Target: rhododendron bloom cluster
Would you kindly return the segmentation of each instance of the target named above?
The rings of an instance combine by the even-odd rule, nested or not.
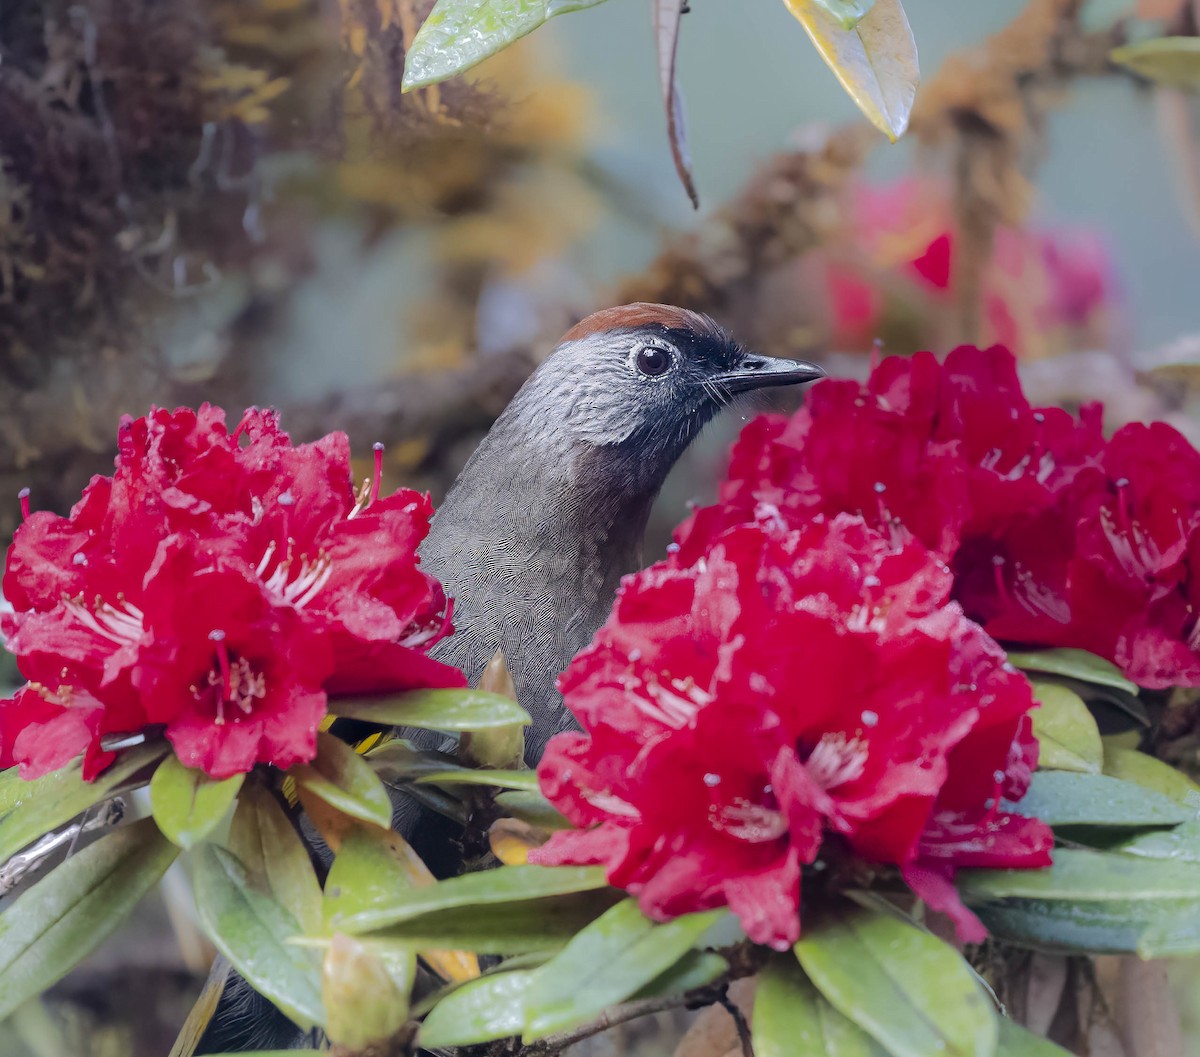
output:
[[[825,268],[832,346],[842,350],[867,349],[875,338],[894,329],[909,335],[919,321],[926,338],[936,342],[957,292],[957,266],[960,242],[948,189],[931,180],[905,180],[892,185],[856,187],[850,202],[853,226]],[[1117,287],[1107,249],[1093,231],[1064,229],[1029,231],[999,225],[980,279],[980,323],[985,340],[1006,345],[1023,358],[1041,357],[1073,349],[1104,347],[1112,337]],[[916,320],[913,311],[923,309],[926,319]]]
[[[610,881],[639,895],[642,908],[657,919],[725,904],[737,913],[751,939],[784,948],[798,937],[801,872],[832,841],[874,863],[897,864],[917,893],[954,917],[964,940],[979,940],[985,930],[954,894],[952,877],[959,866],[1040,866],[1048,864],[1052,837],[1045,825],[1001,808],[1025,793],[1037,752],[1027,715],[1033,704],[1029,683],[1006,663],[1001,650],[949,600],[952,573],[916,540],[894,541],[847,513],[791,526],[773,512],[761,512],[757,520],[716,530],[704,541],[625,581],[609,621],[559,680],[564,697],[587,733],[558,735],[549,745],[538,772],[546,796],[580,829],[557,833],[530,858],[543,863],[606,863]]]
[[[0,705],[0,766],[20,764],[22,777],[34,778],[84,754],[84,777],[93,777],[114,758],[105,746],[121,736],[161,725],[182,762],[220,779],[264,762],[285,768],[314,757],[317,731],[330,694],[465,685],[461,671],[429,659],[427,650],[450,631],[450,608],[439,583],[419,569],[416,554],[432,513],[428,497],[406,490],[379,496],[380,451],[376,452],[376,478],[356,494],[351,481],[348,438],[340,432],[294,448],[272,412],[250,409],[231,433],[221,410],[206,405],[198,410],[155,410],[142,419],[122,421],[114,476],[94,478],[67,518],[40,511],[25,517],[9,552],[2,590],[13,611],[0,618],[0,629],[29,683]]]
[[[701,553],[714,533],[771,508],[791,522],[843,512],[858,514],[896,541],[917,539],[954,568],[953,597],[996,638],[1010,643],[1084,648],[1112,660],[1139,685],[1155,688],[1200,685],[1200,453],[1166,424],[1130,424],[1104,439],[1098,405],[1084,407],[1078,420],[1059,408],[1032,408],[1021,391],[1013,357],[1002,348],[961,347],[940,363],[929,353],[883,361],[865,384],[834,380],[815,387],[794,417],[766,416],[749,424],[736,446],[718,504],[698,512],[678,534],[684,553]]]

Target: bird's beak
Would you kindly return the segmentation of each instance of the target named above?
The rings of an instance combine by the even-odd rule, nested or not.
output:
[[[756,389],[796,384],[812,381],[825,377],[826,373],[821,367],[806,361],[769,357],[747,352],[735,369],[718,376],[714,380],[731,393],[740,393]]]

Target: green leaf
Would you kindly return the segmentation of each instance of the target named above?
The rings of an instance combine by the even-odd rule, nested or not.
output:
[[[1193,813],[1167,797],[1138,785],[1105,775],[1085,774],[1061,771],[1040,771],[1034,774],[1028,793],[1013,807],[1021,814],[1039,818],[1053,827],[1085,825],[1130,828],[1175,825],[1190,819]]]
[[[1054,851],[1054,864],[1044,869],[961,870],[956,877],[956,886],[963,899],[972,904],[1012,898],[1072,901],[1154,900],[1200,898],[1200,866],[1187,862],[1174,862],[1080,849],[1059,848]]]
[[[468,731],[515,725],[528,725],[531,721],[529,714],[520,705],[506,697],[484,691],[464,689],[438,689],[414,691],[388,698],[340,698],[330,701],[329,710],[336,715],[384,725],[393,725],[444,731]]]
[[[293,768],[290,772],[302,789],[349,816],[387,829],[391,826],[392,806],[386,789],[373,770],[353,748],[332,734],[321,732],[318,736],[318,752],[311,764]]]
[[[611,906],[619,895],[614,889],[595,891],[490,905],[469,905],[428,912],[361,937],[364,941],[384,946],[416,947],[420,949],[472,950],[479,953],[508,955],[553,950],[561,946]],[[321,947],[328,941],[313,939],[302,942]]]
[[[828,10],[823,0],[784,0],[785,6],[802,25],[822,57],[867,119],[894,142],[907,128],[920,77],[915,40],[900,0],[876,0],[865,17],[851,29],[846,29]]]
[[[632,1000],[637,1000],[687,992],[694,989],[708,986],[717,980],[729,970],[729,964],[724,957],[708,951],[690,950],[672,966],[630,996]],[[700,942],[708,942],[706,937]]]
[[[827,1001],[896,1057],[926,1057],[935,1052],[950,1057],[990,1057],[995,1048],[998,1031],[994,1009],[962,955],[936,937],[891,915],[855,909],[832,913],[807,930],[794,949],[802,967]]]
[[[1034,733],[1040,744],[1039,767],[1046,769],[1096,773],[1100,771],[1104,752],[1099,729],[1095,720],[1082,698],[1067,688],[1056,684],[1034,682],[1033,687],[1034,696],[1041,704],[1032,714]]]
[[[423,1049],[466,1046],[519,1035],[524,1025],[524,1002],[540,970],[516,970],[483,977],[465,984],[450,993],[433,1008],[422,1024],[417,1043]]]
[[[494,906],[607,888],[605,869],[600,866],[574,867],[522,865],[470,873],[448,879],[427,887],[395,893],[375,899],[370,908],[338,917],[336,923],[340,930],[353,933],[381,929],[434,912],[459,908]]]
[[[1180,771],[1166,763],[1140,751],[1105,744],[1104,749],[1103,768],[1105,774],[1159,793],[1173,800],[1186,803],[1200,791],[1200,787]]]
[[[1113,849],[1127,855],[1200,864],[1200,821],[1194,820],[1168,830],[1141,833],[1130,839],[1116,845]]]
[[[244,774],[239,774],[224,780],[214,780],[202,771],[185,767],[174,754],[170,754],[159,765],[150,782],[151,810],[160,830],[173,842],[183,848],[189,848],[209,835],[225,816],[243,784]]]
[[[1008,1017],[1001,1017],[999,1021],[999,1041],[996,1053],[998,1057],[1071,1057],[1070,1052],[1049,1041],[1027,1030]]]
[[[397,893],[412,889],[412,881],[387,845],[377,836],[378,832],[360,826],[344,836],[329,872],[325,886],[324,915],[331,928],[337,929],[340,920],[360,912],[369,911],[381,902],[395,901]],[[416,970],[416,948],[392,947],[379,953],[380,960],[396,985],[406,996],[410,993]]]
[[[336,934],[325,954],[322,965],[322,998],[327,1017],[325,1031],[332,1041],[347,1049],[360,1050],[390,1037],[402,1027],[408,1018],[409,1000],[415,976],[415,956],[411,956],[402,963],[352,937]]]
[[[449,785],[459,784],[482,785],[528,792],[537,792],[539,788],[536,772],[530,771],[512,770],[478,769],[461,767],[441,770],[421,775],[416,781],[422,783]]]
[[[841,25],[844,30],[852,30],[869,12],[874,5],[875,0],[816,0],[817,5],[821,7]]]
[[[1061,900],[1018,900],[982,905],[974,908],[993,937],[1017,945],[1053,953],[1075,954],[1138,953],[1143,935],[1159,926],[1167,926],[1195,910],[1197,902],[1192,900],[1126,900],[1091,902],[1076,902]]]
[[[1181,36],[1157,38],[1124,46],[1113,50],[1109,55],[1115,63],[1124,66],[1143,77],[1165,86],[1195,90],[1200,88],[1200,38],[1189,36]]]
[[[460,766],[453,756],[443,753],[417,749],[408,741],[401,739],[392,739],[366,753],[364,757],[373,768],[387,781],[395,783],[413,781],[425,775],[444,771]]]
[[[540,792],[513,791],[499,794],[495,798],[495,803],[505,814],[545,830],[570,829],[571,825],[549,802]]]
[[[251,887],[246,870],[232,854],[221,848],[206,843],[197,849],[194,883],[198,922],[217,948],[260,994],[264,995],[303,1030],[324,1023],[325,1015],[321,999],[321,965],[313,951],[286,942],[301,931],[298,922],[284,907]]]
[[[642,914],[635,900],[627,899],[616,905],[572,939],[561,952],[540,970],[538,977],[526,999],[525,1039],[537,1038],[587,1022],[608,1007],[626,999],[681,959],[725,911],[716,910],[685,915],[664,924],[656,924]]]
[[[603,0],[438,0],[410,46],[406,57],[403,84],[404,91],[442,81],[462,73],[536,29],[552,17],[593,6]]]
[[[147,819],[115,830],[70,857],[16,899],[0,917],[0,1019],[62,978],[118,928],[144,894],[156,885],[179,852],[176,847],[160,835],[152,820]]]
[[[1176,913],[1164,914],[1157,920],[1150,922],[1138,938],[1136,952],[1143,960],[1171,956],[1192,956],[1200,954],[1200,901]]]
[[[29,844],[67,822],[129,783],[143,770],[165,755],[169,749],[165,742],[157,741],[124,751],[108,769],[91,782],[82,780],[79,761],[33,782],[22,784],[25,788],[15,801],[10,798],[11,810],[0,822],[0,862],[4,861]]]
[[[821,1055],[825,1057],[885,1057],[885,1053],[872,1038],[832,1007],[820,994],[793,957],[774,955],[760,974],[754,1000],[752,1038],[755,1057],[794,1057],[798,1055]]]
[[[1045,650],[1007,653],[1008,660],[1013,666],[1026,671],[1041,672],[1073,678],[1091,684],[1110,687],[1134,695],[1139,692],[1138,686],[1126,678],[1114,664],[1087,651],[1071,648],[1058,648]]]
[[[315,933],[323,927],[322,892],[308,850],[274,794],[257,781],[251,781],[242,791],[230,828],[229,847],[246,871],[249,883],[257,891],[271,897],[293,915],[306,933]]]
[[[377,830],[373,831],[358,826],[344,835],[326,880],[324,892],[324,916],[332,929],[342,930],[342,921],[357,914],[369,914],[381,904],[393,903],[404,898],[413,887],[412,881]]]

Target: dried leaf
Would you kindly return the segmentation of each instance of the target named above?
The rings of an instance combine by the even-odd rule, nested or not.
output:
[[[683,103],[676,72],[676,58],[680,25],[687,0],[651,0],[660,79],[666,114],[668,137],[676,170],[694,208],[700,208],[686,136]]]

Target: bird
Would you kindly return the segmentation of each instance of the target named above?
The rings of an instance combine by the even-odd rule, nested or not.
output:
[[[437,510],[420,554],[423,566],[439,578],[454,601],[454,634],[438,643],[433,656],[461,668],[473,684],[498,648],[509,665],[520,702],[533,718],[526,742],[527,763],[536,764],[549,737],[573,724],[554,682],[608,616],[621,577],[641,566],[642,539],[653,504],[671,468],[705,426],[740,393],[816,380],[825,374],[816,364],[749,353],[708,316],[673,306],[637,302],[596,312],[569,329],[553,352],[528,379],[471,456]]]
[[[432,656],[461,668],[472,685],[499,650],[510,669],[519,702],[532,716],[526,737],[525,762],[535,766],[549,738],[576,725],[555,686],[556,677],[589,641],[608,615],[621,577],[641,566],[642,540],[653,504],[670,470],[703,428],[742,393],[815,381],[826,373],[808,361],[769,357],[747,350],[707,315],[670,305],[635,303],[596,311],[573,326],[525,382],[465,464],[437,510],[419,554],[422,566],[438,578],[454,602],[454,633],[434,646]],[[198,1052],[287,1048],[309,1039],[237,977],[221,1000]],[[428,861],[444,858],[439,847],[451,839],[446,823],[397,790],[392,823]],[[404,732],[422,748],[447,748],[435,733]]]

